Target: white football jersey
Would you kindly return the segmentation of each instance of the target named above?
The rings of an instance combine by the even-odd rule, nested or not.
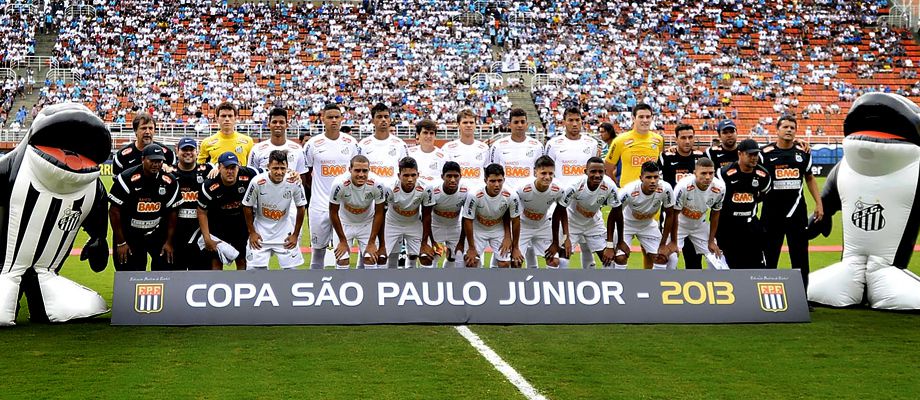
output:
[[[291,140],[287,140],[285,144],[281,146],[277,146],[271,143],[270,140],[264,140],[253,146],[250,152],[247,166],[259,170],[266,171],[268,167],[269,157],[270,153],[275,150],[285,151],[287,154],[288,169],[295,171],[299,174],[307,173],[307,168],[304,155],[303,148]]]
[[[600,152],[597,141],[586,135],[581,135],[580,139],[576,140],[569,139],[563,135],[559,135],[549,140],[546,145],[545,154],[550,157],[555,161],[556,166],[554,179],[561,187],[566,188],[575,184],[580,179],[585,176],[585,169],[587,161],[590,157],[599,156]]]
[[[357,141],[349,135],[342,133],[337,140],[332,140],[324,135],[320,135],[310,138],[304,146],[304,152],[306,165],[312,172],[311,196],[310,209],[316,212],[327,211],[329,198],[333,184],[336,178],[347,173],[351,158],[358,153]]]
[[[522,207],[519,199],[515,193],[503,188],[500,193],[494,197],[488,195],[485,188],[480,188],[473,194],[469,196],[462,212],[464,218],[474,220],[474,233],[481,237],[498,235],[504,233],[503,224],[503,217],[506,212],[510,212],[510,218],[520,217]]]
[[[369,136],[361,140],[359,144],[359,153],[367,157],[370,162],[370,170],[380,178],[388,185],[398,179],[398,164],[400,160],[407,156],[408,152],[407,147],[404,141],[394,135],[389,135],[385,140],[379,140],[373,136]]]
[[[673,207],[674,203],[673,198],[673,190],[670,184],[660,180],[658,189],[651,194],[647,195],[641,190],[641,180],[635,180],[623,186],[619,191],[619,201],[623,208],[623,214],[624,222],[635,223],[643,223],[647,221],[654,221],[655,217],[662,207],[667,208]]]
[[[432,190],[432,195],[434,204],[432,212],[432,225],[438,227],[447,228],[457,226],[460,222],[459,216],[464,205],[467,199],[469,190],[467,186],[461,181],[456,192],[452,194],[444,193],[443,184],[439,182],[437,186]]]
[[[428,153],[423,152],[420,146],[415,146],[408,149],[408,156],[414,158],[418,165],[419,178],[423,180],[431,186],[434,186],[435,182],[441,178],[443,166],[446,161],[446,155],[439,149],[435,148],[432,152]]]
[[[674,208],[679,214],[678,219],[679,229],[692,229],[706,222],[706,216],[709,209],[716,211],[721,210],[726,191],[724,182],[718,179],[713,179],[712,182],[706,190],[700,190],[696,183],[696,176],[690,175],[677,182],[674,197],[675,197]]]
[[[558,203],[562,198],[564,191],[557,184],[553,183],[543,192],[539,191],[533,181],[517,189],[517,194],[522,205],[522,211],[521,224],[522,228],[536,229],[546,227],[546,223],[550,221],[549,211],[551,210],[554,203]]]
[[[456,162],[460,165],[462,178],[468,182],[475,182],[475,185],[482,186],[484,183],[483,168],[488,165],[488,146],[482,142],[475,139],[472,145],[467,145],[456,139],[444,145],[442,149],[447,157],[447,161],[452,161]]]
[[[576,232],[604,234],[606,230],[600,210],[605,205],[616,207],[620,206],[618,198],[618,188],[608,176],[604,176],[602,181],[594,191],[590,190],[587,183],[588,176],[583,175],[583,177],[565,190],[562,198],[558,203],[568,209],[569,225]]]
[[[432,197],[432,191],[430,187],[421,181],[417,181],[414,190],[408,193],[403,191],[400,183],[397,181],[391,188],[387,196],[388,210],[386,216],[387,225],[395,224],[403,226],[413,226],[421,224],[420,217],[420,208],[424,206],[432,206],[434,203]]]
[[[250,181],[242,205],[253,208],[254,220],[254,227],[261,236],[264,243],[283,243],[286,237],[294,231],[294,221],[289,216],[291,208],[291,203],[298,207],[306,205],[306,199],[300,179],[292,182],[286,179],[277,184],[271,181],[267,173],[261,173]]]
[[[495,163],[503,166],[505,174],[505,180],[504,187],[511,189],[516,189],[521,187],[532,181],[534,176],[533,172],[536,159],[543,155],[544,151],[543,145],[535,139],[527,137],[523,142],[517,142],[512,140],[511,136],[506,136],[493,143],[489,152],[489,163]]]
[[[375,213],[375,205],[386,202],[386,189],[376,176],[370,175],[364,185],[358,186],[351,181],[351,175],[347,174],[338,178],[333,185],[332,193],[329,202],[340,206],[339,215],[342,223],[351,225],[372,224]]]

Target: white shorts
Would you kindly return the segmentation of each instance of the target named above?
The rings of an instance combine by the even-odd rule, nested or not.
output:
[[[386,254],[391,254],[398,251],[404,239],[406,243],[406,249],[407,255],[411,255],[415,256],[419,254],[421,245],[422,231],[422,224],[416,224],[410,227],[387,223],[385,227],[385,244],[387,248]]]
[[[653,223],[643,224],[647,226],[631,226],[624,223],[624,240],[627,244],[631,244],[633,237],[637,237],[641,246],[647,254],[657,254],[659,249],[662,236],[661,232],[658,229],[657,224]]]
[[[372,227],[371,225],[354,225],[344,224],[342,225],[347,242],[350,248],[357,240],[359,252],[362,252],[366,249]]]
[[[497,235],[491,234],[484,236],[477,235],[474,230],[474,242],[477,252],[480,256],[480,260],[484,259],[483,254],[486,247],[490,247],[493,253],[493,257],[496,261],[500,261],[502,262],[511,260],[510,256],[510,252],[507,254],[500,254],[501,245],[504,238],[504,232]],[[480,264],[482,264],[481,260]]]
[[[709,253],[708,244],[710,227],[708,222],[703,224],[700,224],[696,227],[688,229],[682,226],[678,226],[677,243],[678,249],[682,249],[685,242],[685,239],[689,237],[691,242],[696,250],[697,254],[703,255]]]
[[[433,224],[432,225],[432,235],[436,243],[444,243],[452,252],[456,247],[456,246],[461,239],[460,237],[461,227],[459,223],[453,227],[445,227]]]
[[[283,245],[277,244],[264,244],[257,250],[252,248],[247,241],[246,252],[247,268],[267,268],[272,254],[276,254],[281,269],[295,269],[304,264],[304,258],[298,247],[291,249],[286,249]]]
[[[309,215],[309,222],[311,245],[314,248],[325,248],[335,235],[333,235],[333,230],[328,211],[315,211],[310,208]]]
[[[519,247],[522,253],[526,253],[528,248],[533,248],[535,255],[539,257],[544,257],[545,253],[552,243],[552,238],[551,227],[547,225],[546,227],[534,228],[526,227],[522,225],[520,229]]]
[[[584,234],[581,233],[577,234],[570,234],[569,240],[570,240],[573,246],[576,245],[585,244],[589,252],[596,252],[603,251],[606,246],[606,234],[601,234],[597,235],[591,234]],[[586,248],[580,248],[582,252],[586,251]]]

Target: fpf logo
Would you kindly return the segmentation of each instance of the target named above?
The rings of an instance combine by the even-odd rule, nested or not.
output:
[[[136,284],[135,311],[139,313],[157,313],[162,311],[164,298],[163,293],[164,286],[161,282],[160,284]]]
[[[761,307],[764,311],[771,312],[782,312],[786,311],[788,307],[784,284],[782,283],[769,283],[763,282],[757,284]]]

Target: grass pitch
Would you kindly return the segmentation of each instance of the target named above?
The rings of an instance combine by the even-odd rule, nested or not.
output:
[[[448,398],[453,399],[520,398],[524,397],[450,326],[400,326],[170,327],[110,327],[107,315],[85,322],[49,326],[28,323],[26,309],[22,309],[19,327],[0,331],[1,398],[319,398],[338,399],[365,398]],[[920,358],[920,345],[916,336],[920,315],[862,310],[817,309],[810,324],[713,325],[478,326],[471,329],[542,393],[553,399],[590,398],[735,398],[757,396],[780,398],[915,398],[920,390],[920,377],[913,370],[912,361]],[[62,274],[95,290],[111,302],[113,268],[96,275],[74,256],[66,261]],[[839,253],[811,253],[813,270],[840,260]],[[818,245],[841,244],[840,217],[838,213],[833,235],[811,242]],[[920,258],[914,256],[910,269],[920,272]],[[630,268],[639,268],[639,257],[630,257]],[[780,265],[788,268],[788,258],[784,255]],[[82,246],[86,236],[79,237],[75,245]]]

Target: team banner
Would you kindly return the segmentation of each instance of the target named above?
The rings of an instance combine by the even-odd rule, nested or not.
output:
[[[644,270],[452,269],[413,269],[403,270],[192,271],[186,272],[116,272],[112,316],[112,325],[237,325],[433,323],[444,324],[583,324],[606,323],[738,323],[809,322],[810,318],[800,273],[792,270],[686,270],[666,271]]]

